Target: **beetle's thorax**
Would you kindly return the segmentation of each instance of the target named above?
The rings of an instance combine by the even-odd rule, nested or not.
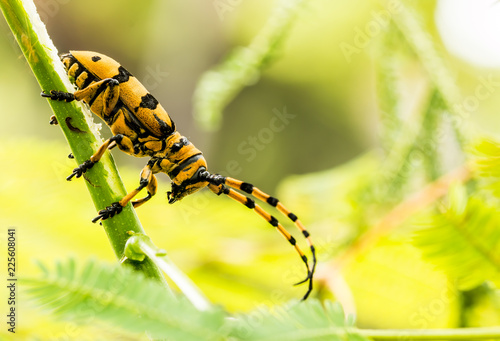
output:
[[[207,166],[206,161],[202,154],[202,152],[198,149],[186,138],[182,136],[176,131],[165,139],[166,145],[165,149],[155,154],[152,159],[153,165],[152,172],[163,172],[169,175],[172,181],[172,197],[171,202],[178,200],[204,187],[209,183],[198,179],[198,174],[202,171],[206,170]]]

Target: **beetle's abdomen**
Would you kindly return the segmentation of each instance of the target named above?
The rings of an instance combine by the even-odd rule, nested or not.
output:
[[[62,56],[62,60],[66,67],[69,75],[74,78],[75,85],[80,89],[84,89],[94,82],[108,78],[116,79],[119,83],[119,99],[115,113],[120,109],[119,106],[124,106],[134,115],[138,122],[147,129],[151,135],[161,138],[169,136],[175,131],[175,125],[167,113],[161,105],[134,76],[118,63],[111,58],[99,53],[86,51],[71,51],[70,53]],[[112,117],[106,118],[103,117],[108,123],[113,121]],[[96,114],[102,117],[101,113],[96,112]],[[96,97],[101,96],[98,93]]]

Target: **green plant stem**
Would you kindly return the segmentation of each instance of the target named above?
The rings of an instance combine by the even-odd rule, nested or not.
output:
[[[468,140],[468,134],[467,127],[464,123],[465,118],[458,108],[457,104],[460,103],[460,92],[450,71],[439,54],[432,38],[426,31],[416,10],[410,5],[408,1],[398,1],[399,9],[394,17],[394,22],[406,39],[427,72],[436,89],[439,93],[450,114],[450,118],[455,134],[457,141],[462,149],[464,150]]]
[[[409,171],[415,166],[411,166],[411,157],[412,153],[416,152],[420,153],[426,167],[426,171],[430,181],[436,180],[439,175],[438,148],[437,144],[438,124],[444,109],[439,91],[433,88],[430,92],[428,102],[425,108],[421,111],[421,115],[412,115],[416,117],[400,128],[401,132],[395,140],[389,153],[382,167],[382,180],[377,180],[376,184],[384,195],[380,197],[386,197],[392,200],[399,199],[404,185],[410,177]]]
[[[57,49],[53,44],[36,10],[34,3],[30,0],[0,0],[0,8],[37,80],[44,91],[56,90],[73,92],[74,88],[70,83],[57,54]],[[77,163],[81,164],[91,156],[101,143],[98,131],[92,121],[92,114],[79,103],[69,103],[53,101],[48,101],[68,142]],[[114,163],[109,153],[105,153],[104,157],[80,179],[72,181],[84,181],[90,193],[92,199],[97,210],[102,209],[123,197],[127,192],[118,174]],[[131,230],[138,233],[143,233],[144,231],[133,209],[129,203],[120,214],[103,222],[104,229],[118,259],[122,258],[126,241],[129,236],[126,232]],[[144,272],[146,276],[156,279],[166,285],[166,281],[157,267],[148,260],[141,263],[133,263],[135,268]],[[89,232],[100,233],[98,226],[93,225]],[[78,131],[71,130],[68,121],[72,127],[77,127]],[[44,105],[45,99],[40,98],[40,105]],[[61,214],[71,214],[71,212],[61,212]]]
[[[160,249],[155,245],[153,243],[149,237],[143,234],[133,234],[129,239],[126,245],[125,254],[130,259],[142,260],[146,256],[154,262],[159,268],[165,272],[167,276],[171,279],[198,310],[203,311],[208,310],[213,307],[211,304],[201,291],[183,272],[179,270],[171,260],[167,256],[165,250]]]
[[[379,109],[380,114],[382,147],[387,150],[394,144],[397,138],[397,134],[403,123],[400,117],[401,105],[400,81],[397,69],[398,59],[401,57],[395,52],[400,46],[399,32],[391,19],[388,29],[380,43],[376,60],[376,86]],[[387,51],[392,51],[388,55]]]
[[[408,341],[433,340],[476,340],[493,339],[498,340],[500,337],[500,327],[484,327],[482,328],[470,328],[448,329],[424,329],[420,330],[410,329],[393,330],[389,329],[384,330],[364,329],[356,329],[352,331],[376,341],[383,340],[404,340]]]
[[[276,53],[290,29],[304,0],[278,0],[266,24],[247,47],[235,48],[230,54],[225,61],[203,74],[198,83],[194,94],[195,118],[206,130],[213,130],[219,128],[222,120],[222,110],[241,92],[243,88],[256,82],[260,76],[262,69],[270,64],[276,57]]]
[[[351,327],[327,327],[325,328],[316,328],[297,330],[287,333],[281,334],[279,340],[298,341],[321,339],[321,340],[330,338],[334,339],[351,340],[347,335],[358,335],[376,341],[385,341],[389,340],[400,341],[422,341],[431,340],[435,341],[442,340],[483,340],[487,339],[496,340],[500,337],[500,327],[466,328],[444,329],[359,329]],[[276,335],[272,337],[260,339],[262,341],[269,341],[276,340]]]

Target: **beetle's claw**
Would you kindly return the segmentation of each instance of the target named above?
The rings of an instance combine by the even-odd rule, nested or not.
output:
[[[86,160],[86,161],[74,169],[72,173],[66,178],[69,182],[75,175],[78,178],[82,176],[86,171],[92,168],[95,163],[89,160]]]
[[[307,299],[313,288],[313,271],[309,271],[307,277],[303,280],[299,282],[294,284],[295,286],[298,285],[305,283],[305,282],[309,282],[308,286],[308,290],[302,299],[303,300]]]
[[[296,286],[302,284],[306,282],[312,278],[312,274],[310,270],[306,278],[305,279],[294,284],[294,286]]]
[[[76,99],[73,94],[71,93],[61,91],[51,90],[48,94],[43,91],[41,92],[41,96],[53,100],[70,102]]]
[[[100,220],[105,220],[112,217],[117,214],[118,214],[122,211],[123,207],[119,202],[114,202],[109,206],[104,209],[99,211],[99,215],[92,220],[93,224]]]

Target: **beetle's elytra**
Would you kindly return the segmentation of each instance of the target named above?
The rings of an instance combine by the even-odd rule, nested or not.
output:
[[[74,169],[67,179],[78,178],[100,160],[105,151],[117,146],[121,150],[133,156],[151,158],[141,172],[139,186],[130,192],[120,200],[101,210],[93,222],[107,219],[121,212],[130,201],[135,208],[143,204],[157,193],[157,180],[154,174],[163,172],[170,176],[172,189],[168,194],[169,203],[173,203],[202,188],[207,187],[217,195],[224,194],[252,209],[277,229],[294,247],[307,267],[307,278],[299,283],[309,282],[308,290],[303,299],[308,297],[312,289],[312,281],[316,263],[315,249],[309,233],[296,215],[291,212],[277,199],[263,192],[251,184],[232,178],[209,173],[205,159],[199,150],[176,130],[175,124],[162,106],[135,77],[117,62],[111,58],[99,53],[86,51],[72,51],[60,57],[71,80],[78,89],[73,93],[52,90],[48,93],[42,92],[42,96],[52,100],[69,102],[75,100],[85,102],[94,114],[98,115],[111,129],[113,136],[104,142],[90,158]],[[279,223],[277,219],[268,213],[252,199],[234,189],[240,190],[275,207],[295,224],[306,238],[312,254],[312,264],[310,267],[307,257],[298,246],[294,237]],[[148,195],[137,200],[131,200],[145,187]]]

